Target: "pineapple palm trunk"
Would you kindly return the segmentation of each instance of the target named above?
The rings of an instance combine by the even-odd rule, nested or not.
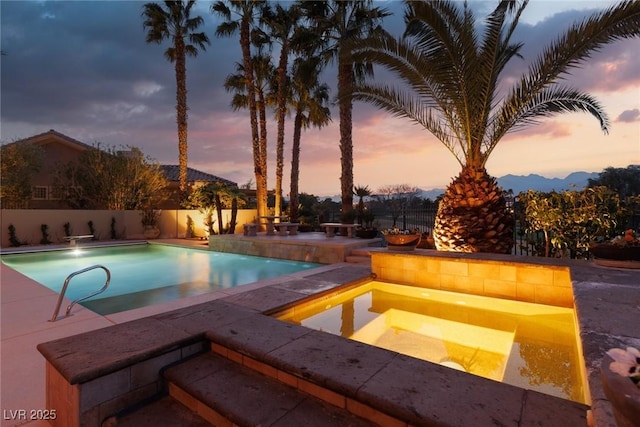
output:
[[[494,178],[489,175],[484,168],[476,168],[465,166],[461,172],[447,188],[438,208],[433,232],[436,248],[445,251],[470,252],[511,253],[513,246],[513,232],[514,220],[512,214],[507,211],[505,196]]]

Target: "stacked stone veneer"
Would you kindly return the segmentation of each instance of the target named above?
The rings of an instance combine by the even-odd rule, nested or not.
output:
[[[465,254],[440,254],[434,251],[415,252],[415,254],[400,253],[381,250],[372,253],[372,271],[378,280],[457,292],[572,308],[574,304],[573,292],[569,267],[540,264],[509,261],[498,255],[493,260],[491,255],[485,255],[487,259],[470,258]]]
[[[330,264],[343,262],[353,249],[368,246],[373,240],[351,239],[346,245],[343,239],[340,244],[332,244],[332,240],[328,238],[324,241],[311,241],[279,239],[275,236],[271,238],[245,238],[238,235],[231,236],[212,236],[209,240],[209,249],[214,251],[266,257],[324,264]]]
[[[55,411],[57,417],[49,422],[53,427],[84,426],[98,426],[109,416],[158,396],[165,386],[160,374],[162,368],[202,352],[207,348],[203,339],[167,327],[159,322],[143,319],[138,321],[117,325],[97,331],[82,334],[82,339],[65,339],[38,345],[39,350],[46,358],[46,407]]]

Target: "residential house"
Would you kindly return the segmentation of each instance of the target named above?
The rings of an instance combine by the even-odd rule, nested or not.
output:
[[[32,197],[27,207],[31,209],[67,209],[68,207],[63,199],[61,190],[54,185],[54,177],[56,169],[64,164],[77,160],[81,153],[88,149],[93,149],[94,147],[51,129],[47,132],[10,143],[13,144],[34,144],[43,148],[45,161],[40,171],[34,174],[32,184]],[[179,182],[177,165],[160,165],[169,182],[169,188],[172,196],[160,209],[179,209],[178,194]],[[227,185],[237,187],[237,183],[208,173],[188,168],[188,184],[192,189],[213,182],[221,182]],[[2,208],[17,208],[14,206],[7,206],[3,203]]]
[[[170,194],[169,198],[159,207],[162,209],[179,209],[179,165],[160,165],[160,167],[170,184],[169,186]],[[238,187],[237,183],[214,175],[187,167],[187,182],[189,187],[193,189],[211,183],[219,182],[230,187]]]

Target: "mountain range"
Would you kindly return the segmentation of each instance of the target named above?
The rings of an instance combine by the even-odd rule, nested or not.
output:
[[[588,179],[596,179],[601,175],[597,172],[574,172],[563,178],[546,178],[540,175],[534,174],[524,175],[514,175],[510,174],[497,178],[498,184],[505,190],[512,190],[514,195],[531,190],[544,192],[570,190],[580,190],[584,188],[588,185]],[[429,190],[419,190],[420,197],[424,198],[428,198],[433,200],[444,193],[444,189],[433,189]]]

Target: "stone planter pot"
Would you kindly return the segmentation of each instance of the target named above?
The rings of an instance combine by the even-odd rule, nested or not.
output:
[[[159,237],[160,233],[160,229],[154,226],[145,226],[144,228],[143,235],[145,239],[155,239]]]
[[[608,267],[627,268],[640,268],[640,246],[620,246],[609,244],[598,244],[590,247],[590,251],[594,256],[594,262],[599,265]]]
[[[416,248],[427,249],[435,249],[435,242],[433,237],[431,236],[424,236],[424,234]]]
[[[376,237],[378,232],[374,229],[357,229],[356,232],[356,236],[360,238],[367,239],[372,239]]]
[[[608,367],[613,360],[610,356],[605,355],[601,363],[600,372],[601,380],[605,394],[612,406],[615,419],[618,427],[636,427],[640,426],[640,388],[636,385],[628,378],[611,371]]]
[[[590,252],[598,259],[604,259],[624,261],[640,261],[640,246],[620,246],[609,244],[599,244],[590,247]]]
[[[387,244],[387,248],[390,250],[403,251],[411,251],[415,249],[420,242],[421,236],[420,234],[400,234],[396,235],[384,235],[385,240]]]

